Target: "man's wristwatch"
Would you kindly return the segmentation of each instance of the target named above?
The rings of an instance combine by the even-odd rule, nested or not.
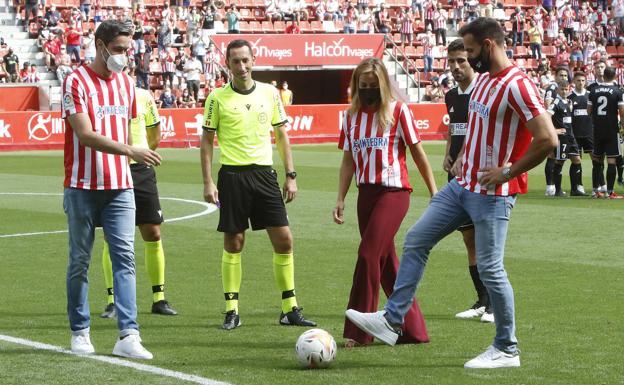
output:
[[[512,178],[511,173],[511,168],[509,167],[503,167],[502,172],[503,177],[508,181]]]
[[[296,171],[289,171],[291,172],[286,172],[286,177],[292,179],[296,179],[297,175]]]

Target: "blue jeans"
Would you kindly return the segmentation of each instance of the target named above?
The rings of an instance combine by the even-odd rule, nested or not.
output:
[[[429,254],[434,245],[469,219],[474,223],[478,271],[490,297],[492,309],[495,317],[496,333],[493,344],[497,349],[510,353],[517,352],[517,340],[515,336],[514,299],[513,291],[503,264],[504,249],[509,219],[515,200],[513,196],[504,197],[473,193],[463,188],[454,179],[433,197],[429,206],[416,223],[408,230],[404,244],[403,254],[393,292],[385,306],[386,316],[390,323],[399,325],[403,323],[404,316],[410,307],[418,285],[422,278]]]
[[[115,301],[120,335],[135,334],[137,329],[136,286],[134,250],[135,216],[134,190],[130,189],[120,190],[88,190],[64,188],[64,210],[67,216],[69,235],[69,257],[67,273],[67,294],[69,323],[72,331],[88,330],[90,326],[90,314],[88,298],[88,272],[94,240],[95,226],[102,226],[108,242],[112,265]]]

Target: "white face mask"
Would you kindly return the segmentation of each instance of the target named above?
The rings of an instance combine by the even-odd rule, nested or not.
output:
[[[104,47],[109,56],[106,60],[107,68],[112,72],[121,73],[127,65],[127,58],[126,54],[118,54],[114,55],[110,54],[110,53],[106,47]]]

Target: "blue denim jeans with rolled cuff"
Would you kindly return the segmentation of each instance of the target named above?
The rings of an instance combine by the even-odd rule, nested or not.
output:
[[[65,187],[63,205],[68,220],[69,240],[69,256],[66,281],[67,285],[67,307],[70,326],[73,333],[90,328],[90,312],[88,298],[88,273],[94,241],[95,227],[102,225],[108,243],[112,265],[115,302],[120,336],[135,334],[139,327],[137,323],[135,260],[134,255],[135,209],[134,193],[133,189],[113,190],[86,190]]]
[[[515,196],[503,196],[485,195],[468,191],[462,187],[454,179],[433,197],[429,206],[415,224],[409,229],[405,239],[403,253],[393,292],[385,306],[386,317],[391,324],[401,325],[405,315],[410,307],[417,288],[422,278],[429,254],[434,245],[469,219],[474,223],[477,260],[477,264],[480,277],[487,289],[495,318],[496,334],[493,344],[499,350],[514,354],[517,350],[517,340],[515,336],[514,293],[503,264],[504,248],[511,211],[515,203]]]

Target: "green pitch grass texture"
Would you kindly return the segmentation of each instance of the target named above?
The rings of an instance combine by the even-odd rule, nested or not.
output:
[[[622,341],[624,334],[622,223],[624,202],[583,198],[544,198],[543,165],[530,173],[530,193],[519,198],[512,214],[504,263],[515,291],[517,326],[522,368],[472,371],[463,369],[463,363],[480,353],[492,342],[495,326],[474,320],[457,320],[453,314],[468,308],[476,300],[467,268],[467,259],[460,233],[453,233],[434,248],[417,297],[425,316],[431,340],[429,344],[390,347],[377,343],[367,348],[343,349],[342,329],[359,240],[355,208],[357,191],[353,185],[346,201],[345,225],[334,225],[331,215],[335,202],[341,152],[333,145],[293,146],[299,192],[296,200],[287,206],[294,236],[297,296],[305,314],[334,336],[339,346],[336,362],[327,370],[300,370],[294,354],[294,343],[305,328],[279,326],[280,300],[272,275],[271,248],[265,232],[248,232],[242,260],[243,282],[240,297],[241,328],[228,332],[220,330],[224,308],[220,274],[222,235],[216,232],[217,213],[163,225],[162,233],[166,259],[166,297],[180,313],[178,317],[150,315],[151,291],[145,268],[142,242],[137,232],[136,245],[138,319],[144,344],[155,356],[150,365],[236,384],[290,385],[306,384],[624,384]],[[0,238],[0,334],[12,336],[69,348],[69,331],[66,313],[65,275],[67,260],[67,233]],[[62,384],[180,384],[185,382],[77,357],[38,350],[0,341],[0,385]],[[63,153],[53,152],[0,153],[0,192],[62,193]],[[61,196],[0,195],[0,235],[61,230],[67,229]],[[201,201],[203,192],[198,149],[161,149],[164,161],[157,171],[161,196]],[[102,234],[97,233],[90,273],[91,337],[98,354],[110,355],[117,335],[116,321],[98,318],[106,303],[101,263]],[[418,218],[430,201],[415,167],[410,163],[410,180],[415,187],[409,212],[395,240],[399,251],[407,230]],[[443,142],[424,144],[440,187],[446,183],[446,175],[442,170]],[[203,210],[201,206],[172,200],[161,201],[166,218],[189,215]],[[591,162],[583,159],[585,190],[591,191]],[[568,163],[564,169],[564,188],[569,191]],[[282,183],[283,168],[276,155],[276,167]]]

